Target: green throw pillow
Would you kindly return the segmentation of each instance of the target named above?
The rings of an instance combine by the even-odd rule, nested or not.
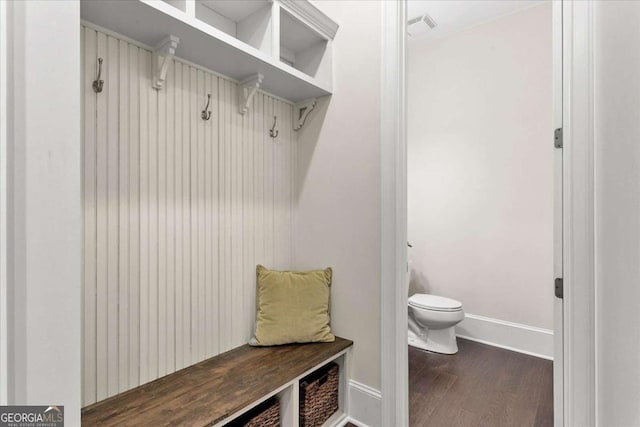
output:
[[[257,346],[266,346],[293,343],[320,342],[333,342],[335,338],[330,329],[330,289],[332,273],[331,268],[302,272],[269,270],[259,264],[256,269],[257,277],[257,310],[255,330],[255,336],[250,340],[250,345]]]

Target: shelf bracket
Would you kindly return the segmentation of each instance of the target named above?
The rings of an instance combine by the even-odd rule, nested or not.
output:
[[[245,114],[249,110],[253,97],[258,89],[259,89],[264,78],[263,74],[258,73],[244,80],[239,83],[240,89],[238,93],[239,101],[239,114]]]
[[[294,130],[296,131],[302,128],[307,118],[311,111],[315,108],[317,100],[316,98],[311,98],[295,104],[293,111],[294,118],[293,116]]]
[[[167,70],[169,65],[175,54],[175,51],[180,40],[177,36],[169,35],[157,45],[153,52],[153,62],[154,68],[153,87],[159,90],[163,88],[165,83]]]

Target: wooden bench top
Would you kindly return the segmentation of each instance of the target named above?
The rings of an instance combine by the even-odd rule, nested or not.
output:
[[[352,345],[352,341],[337,337],[334,343],[297,344],[272,347],[253,347],[246,345],[237,348],[87,407],[82,409],[82,426],[167,426],[171,425],[210,426],[234,414]]]

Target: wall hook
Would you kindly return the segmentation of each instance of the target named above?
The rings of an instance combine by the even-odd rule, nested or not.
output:
[[[203,120],[208,121],[211,117],[211,111],[208,111],[208,107],[209,109],[211,95],[209,94],[207,94],[207,103],[204,109],[201,114],[201,116]]]
[[[279,133],[279,131],[275,129],[277,122],[277,116],[274,116],[274,120],[273,125],[269,132],[269,136],[273,139],[277,138]]]
[[[103,87],[104,82],[101,78],[101,77],[103,58],[98,58],[98,74],[96,80],[93,81],[93,88],[94,92],[98,93],[102,93]]]

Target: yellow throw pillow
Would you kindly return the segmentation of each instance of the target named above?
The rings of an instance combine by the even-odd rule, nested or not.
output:
[[[302,272],[269,270],[259,264],[256,269],[257,277],[257,310],[255,330],[255,336],[250,340],[250,345],[259,346],[266,346],[293,343],[320,342],[333,342],[335,338],[330,329],[330,289],[332,273],[331,268]]]

